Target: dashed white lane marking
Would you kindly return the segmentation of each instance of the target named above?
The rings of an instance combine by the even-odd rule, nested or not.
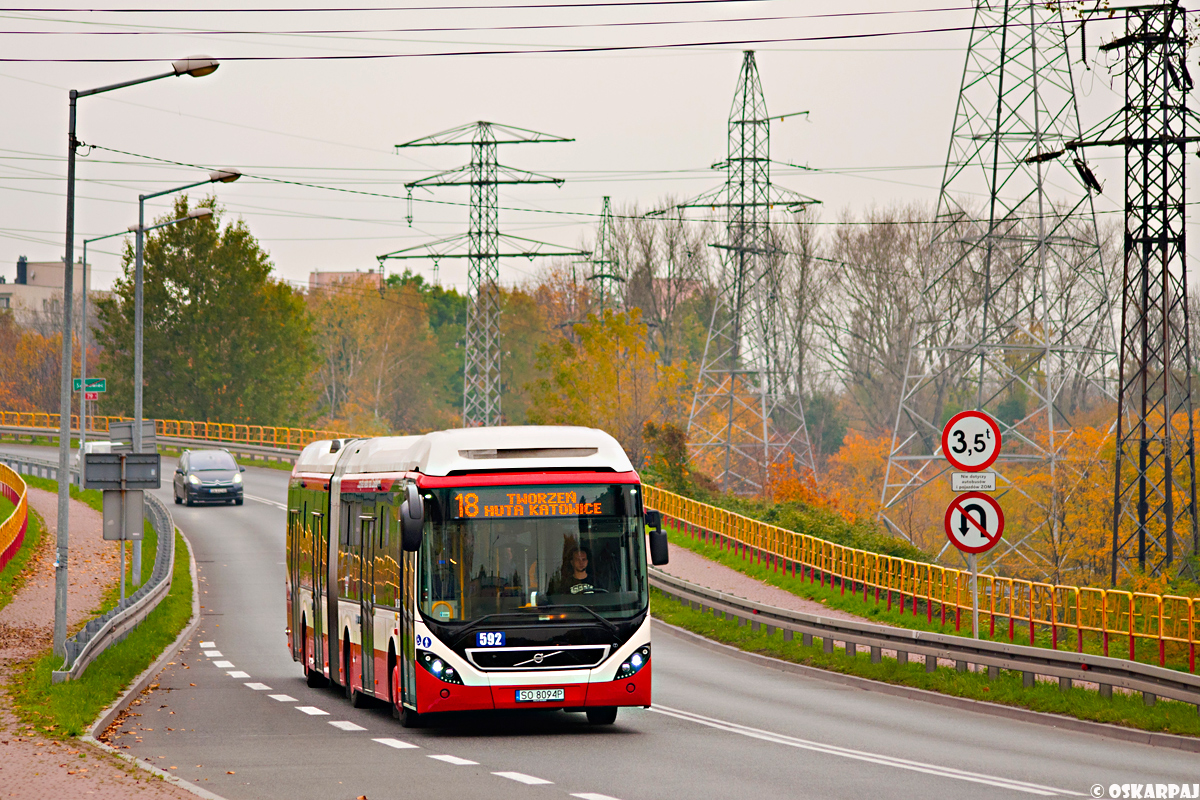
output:
[[[397,749],[419,749],[418,745],[413,744],[392,738],[376,738],[372,741]]]
[[[282,702],[298,702],[296,698],[286,694],[273,694],[268,696],[269,698]]]
[[[244,493],[245,498],[251,500],[276,507],[283,510],[287,510],[287,506],[283,503],[268,499]]]
[[[552,784],[553,782],[547,780],[517,772],[501,771],[503,772],[493,772],[492,774],[522,783],[528,785],[541,785]]]
[[[330,713],[316,707],[310,706],[296,706],[295,708],[309,715],[327,715]]]
[[[451,755],[431,755],[427,757],[455,765],[477,765],[477,762]]]
[[[231,661],[214,661],[213,664],[216,667],[222,669],[231,669],[235,666]]]
[[[252,690],[259,691],[269,691],[272,689],[268,685],[261,683],[254,682],[251,682],[243,684]]]
[[[691,722],[761,740],[811,751],[969,782],[994,786],[1037,795],[1050,796],[1062,795],[1085,796],[1083,793],[942,766],[806,740],[754,728],[660,705],[651,707],[651,711]]]
[[[364,731],[366,728],[349,721],[330,721],[329,724],[343,731]]]
[[[570,796],[584,800],[618,800],[610,796],[594,793],[577,793]]]
[[[203,654],[207,657],[212,658],[220,658],[224,655],[218,650],[205,650]]]
[[[230,677],[239,679],[248,678],[250,677],[249,673],[242,671],[228,671],[227,674]]]
[[[215,642],[201,642],[199,645],[201,649],[208,648],[215,648]]]

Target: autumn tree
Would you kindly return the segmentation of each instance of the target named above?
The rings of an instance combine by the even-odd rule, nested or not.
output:
[[[227,222],[212,197],[199,205],[214,209],[214,216],[165,227],[146,236],[144,247],[144,412],[149,417],[281,425],[301,422],[309,405],[307,379],[311,362],[310,327],[301,294],[272,275],[272,263],[243,221]],[[98,372],[109,380],[102,407],[111,413],[128,414],[132,408],[134,324],[134,252],[127,242],[122,273],[109,297],[97,301],[100,325],[96,338],[103,351]],[[187,196],[181,196],[160,223],[186,216],[190,206]]]
[[[58,412],[60,399],[61,353],[61,334],[44,335],[35,329],[18,325],[11,310],[2,310],[0,314],[0,410],[24,412]],[[77,346],[73,351],[73,374],[78,374],[79,352]],[[95,359],[95,352],[89,347],[89,355]]]
[[[535,424],[583,425],[605,430],[619,441],[635,465],[642,465],[647,452],[644,435],[647,422],[678,424],[684,413],[687,378],[685,364],[666,365],[649,344],[647,326],[642,322],[640,310],[622,313],[607,311],[575,326],[575,339],[563,337],[539,347],[536,361],[540,376],[534,384],[528,417]]]

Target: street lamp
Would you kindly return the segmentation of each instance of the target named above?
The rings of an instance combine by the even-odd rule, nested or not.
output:
[[[64,282],[60,401],[58,500],[56,530],[54,650],[59,656],[65,656],[67,594],[68,590],[69,503],[71,397],[73,261],[75,194],[75,166],[76,154],[80,144],[76,136],[76,99],[169,77],[187,76],[200,77],[216,72],[219,62],[206,56],[192,56],[173,63],[169,72],[86,90],[69,90],[69,114]]]
[[[143,311],[144,301],[143,274],[144,232],[189,219],[213,215],[210,209],[197,209],[182,219],[156,225],[149,228],[144,228],[144,205],[146,200],[183,191],[212,183],[230,183],[241,177],[240,171],[233,169],[211,171],[207,179],[153,193],[139,195],[138,224],[129,228],[135,235],[134,328],[134,407],[133,411],[132,446],[133,453],[141,453],[143,446],[142,424],[143,412],[143,342],[144,338]],[[132,578],[134,587],[140,583],[141,561],[141,540],[135,540],[133,550]]]

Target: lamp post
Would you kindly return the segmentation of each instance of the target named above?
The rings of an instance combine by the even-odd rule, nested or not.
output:
[[[62,344],[60,375],[60,405],[58,495],[56,533],[55,584],[55,612],[53,646],[55,654],[65,656],[67,595],[68,591],[69,493],[72,378],[71,374],[72,348],[73,258],[75,195],[75,163],[79,142],[76,136],[77,99],[165,78],[186,75],[201,77],[215,72],[220,64],[207,56],[194,56],[174,62],[169,72],[86,90],[69,90],[69,113],[64,281]]]
[[[134,351],[134,399],[132,440],[132,450],[136,453],[142,452],[143,442],[142,429],[143,407],[143,339],[144,335],[143,316],[143,268],[144,232],[175,223],[158,224],[147,229],[144,225],[144,205],[146,200],[183,191],[212,183],[231,183],[242,176],[238,170],[228,169],[210,172],[207,179],[174,188],[139,196],[138,224],[129,228],[135,234]],[[132,578],[134,587],[140,584],[141,561],[141,540],[134,540],[133,552]],[[211,216],[211,211],[203,210],[209,212],[198,216]]]

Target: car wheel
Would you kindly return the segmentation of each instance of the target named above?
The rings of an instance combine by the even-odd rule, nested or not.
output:
[[[178,505],[182,504],[182,501],[178,494],[173,493],[174,504]]]
[[[190,494],[187,494],[185,498],[186,505],[190,507],[196,503]]]
[[[234,500],[235,505],[240,506],[244,505],[244,498],[240,496]]]

